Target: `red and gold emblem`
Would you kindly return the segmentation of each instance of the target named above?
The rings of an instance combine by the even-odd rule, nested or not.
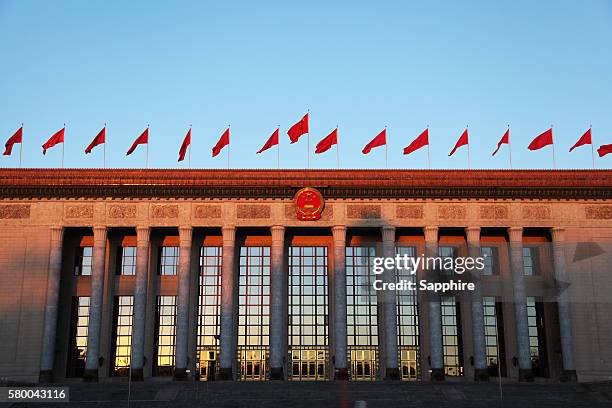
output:
[[[313,188],[303,188],[296,193],[294,200],[296,208],[296,215],[299,220],[310,221],[320,219],[324,206],[324,200],[322,194],[317,190]]]

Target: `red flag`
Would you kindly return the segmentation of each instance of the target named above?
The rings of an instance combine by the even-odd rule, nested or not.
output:
[[[553,132],[552,128],[550,128],[532,140],[528,147],[529,150],[537,150],[549,145],[553,144]]]
[[[191,141],[191,128],[190,128],[185,137],[180,148],[179,152],[179,156],[178,160],[179,162],[184,160],[187,149],[190,145]]]
[[[42,145],[43,149],[43,155],[45,155],[47,150],[48,149],[60,143],[64,143],[64,137],[65,127],[60,130],[51,136],[48,141],[44,144]]]
[[[138,145],[143,144],[148,144],[149,128],[147,127],[142,133],[133,143],[129,149],[126,155],[128,155],[132,154]]]
[[[257,154],[259,154],[269,149],[274,146],[275,146],[279,144],[279,129],[277,128],[269,138],[264,145],[258,152],[257,150]]]
[[[589,128],[580,138],[570,149],[569,152],[572,152],[575,148],[588,144],[592,144],[592,135],[591,128]]]
[[[427,128],[415,139],[411,142],[409,146],[405,147],[403,152],[405,156],[406,155],[409,154],[425,146],[429,145],[428,134],[428,128]]]
[[[298,141],[300,137],[304,134],[309,133],[309,114],[307,113],[300,121],[295,124],[289,129],[287,133],[289,136],[292,144]]]
[[[599,156],[602,157],[610,153],[612,153],[612,144],[606,144],[608,145],[603,145],[599,147],[597,151]]]
[[[459,147],[466,145],[468,145],[468,130],[467,127],[461,135],[456,144],[448,156],[452,156]]]
[[[509,140],[510,130],[509,128],[504,134],[500,141],[499,141],[496,149],[492,154],[492,156],[495,156],[498,151],[500,150],[502,144],[509,144]]]
[[[315,154],[319,154],[325,152],[330,149],[333,145],[337,145],[338,141],[338,128],[336,128],[327,136],[319,142],[316,146]]]
[[[368,154],[373,148],[381,146],[386,145],[386,128],[385,128],[373,139],[363,148],[362,153],[364,154]]]
[[[5,145],[5,151],[2,155],[11,155],[12,149],[14,144],[18,143],[22,143],[23,131],[23,127],[20,127],[7,141]]]
[[[105,143],[105,126],[97,135],[87,147],[85,150],[85,154],[87,154],[91,153],[92,149],[97,146]]]
[[[214,157],[218,155],[225,146],[229,145],[230,141],[230,131],[229,126],[222,135],[217,144],[213,147],[212,152],[212,157]]]

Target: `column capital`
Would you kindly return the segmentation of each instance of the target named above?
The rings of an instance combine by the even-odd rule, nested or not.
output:
[[[234,226],[223,226],[222,229],[222,234],[224,245],[227,243],[227,244],[232,245],[234,244],[235,240],[236,227]]]
[[[285,226],[279,225],[274,225],[270,227],[271,232],[272,242],[278,242],[282,243],[284,240]]]
[[[465,227],[466,238],[467,236],[467,242],[475,243],[479,243],[480,242],[480,238],[481,228],[476,226]]]
[[[439,228],[436,226],[425,226],[427,227],[423,227],[423,229],[425,237],[425,241],[428,242],[437,242],[438,240],[438,236]]]
[[[191,246],[192,238],[192,234],[193,230],[192,226],[180,226],[179,229],[179,238],[180,246]]]
[[[394,226],[388,225],[384,225],[386,226],[381,227],[382,235],[382,241],[385,242],[395,242],[395,233],[396,229]]]
[[[346,241],[346,235],[347,227],[344,225],[336,225],[332,227],[332,233],[334,242],[340,242],[345,243]]]
[[[511,242],[522,242],[523,232],[523,227],[509,227],[508,230],[509,238]]]
[[[93,227],[94,242],[94,246],[104,246],[106,243],[107,236],[107,232],[108,230],[106,226],[102,226],[98,225]]]
[[[63,238],[64,229],[63,226],[51,226],[50,230],[51,232],[51,243],[57,245],[61,245]]]
[[[137,226],[136,229],[137,241],[137,245],[140,246],[148,246],[149,244],[150,232],[150,227],[146,226]]]
[[[565,228],[561,227],[555,227],[551,228],[551,233],[553,242],[563,242],[565,239]]]

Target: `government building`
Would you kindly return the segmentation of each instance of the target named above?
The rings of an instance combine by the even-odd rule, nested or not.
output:
[[[110,381],[142,380],[255,381],[485,381],[504,376],[504,381],[600,381],[612,379],[612,170],[269,170],[1,169],[0,174],[0,379],[23,382]],[[447,292],[373,290],[373,281],[432,280],[444,272],[419,270],[415,275],[394,267],[377,276],[372,270],[373,258],[403,256],[484,257],[484,269],[457,278],[475,283],[475,290]]]

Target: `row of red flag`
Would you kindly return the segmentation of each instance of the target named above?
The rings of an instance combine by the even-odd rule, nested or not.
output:
[[[309,133],[309,113],[290,128],[287,133],[290,139],[291,144],[298,142],[301,136]],[[553,129],[552,127],[533,139],[527,148],[531,150],[537,150],[549,145],[553,145]],[[402,151],[406,155],[426,146],[429,147],[429,129],[427,128]],[[338,127],[316,145],[315,154],[327,152],[332,146],[338,145]],[[369,154],[372,149],[387,145],[386,127],[362,149],[362,154]],[[230,128],[228,127],[223,133],[218,141],[212,149],[212,157],[217,156],[225,147],[230,145]],[[44,155],[46,151],[56,145],[64,142],[65,127],[53,134],[42,146]],[[22,143],[23,135],[23,125],[6,142],[4,155],[10,155],[15,144]],[[85,149],[85,153],[89,155],[95,147],[106,143],[106,125]],[[138,146],[149,142],[149,128],[147,127],[136,139],[128,150],[126,155],[132,154]],[[592,131],[590,127],[569,150],[571,153],[575,148],[585,145],[592,145]],[[257,154],[279,145],[279,127],[272,134]],[[191,127],[187,133],[180,147],[178,162],[183,161],[191,143]],[[461,146],[469,146],[469,135],[467,126],[449,154],[451,157]],[[504,144],[510,144],[510,129],[508,128],[498,143],[496,148],[491,156],[495,156]],[[612,144],[600,145],[597,151],[600,157],[612,152]]]

